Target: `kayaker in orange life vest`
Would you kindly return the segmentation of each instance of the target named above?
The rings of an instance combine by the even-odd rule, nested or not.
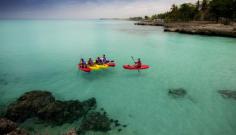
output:
[[[137,59],[139,60],[135,62],[135,67],[140,68],[141,68],[142,64],[140,58]]]

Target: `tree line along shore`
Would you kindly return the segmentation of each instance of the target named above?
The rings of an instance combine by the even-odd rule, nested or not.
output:
[[[136,25],[145,25],[160,26],[164,26],[164,31],[169,32],[175,32],[191,34],[199,34],[204,35],[219,36],[236,37],[236,0],[205,0],[199,1],[199,0],[195,3],[185,3],[178,5],[173,4],[170,10],[164,13],[156,14],[151,16],[137,17],[131,17],[128,19],[135,21],[139,21],[134,24]]]

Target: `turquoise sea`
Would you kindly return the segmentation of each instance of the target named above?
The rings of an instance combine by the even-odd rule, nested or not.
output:
[[[223,89],[236,90],[236,38],[214,37],[173,33],[164,33],[162,27],[140,26],[133,25],[134,22],[128,21],[94,20],[1,20],[0,26],[0,105],[7,104],[15,100],[22,94],[27,91],[38,89],[51,91],[58,99],[67,100],[77,99],[84,100],[94,96],[97,99],[98,107],[103,107],[111,117],[119,120],[128,127],[121,132],[115,130],[104,134],[115,135],[236,135],[236,101],[231,99],[224,99],[216,91]],[[77,64],[82,56],[85,60],[90,57],[94,58],[105,53],[111,59],[116,60],[117,66],[106,70],[89,73],[80,72],[77,68]],[[71,127],[76,127],[77,122],[70,124],[66,124],[60,127],[53,127],[35,123],[33,120],[29,120],[20,126],[34,129],[43,133],[48,132],[53,135],[56,135]],[[143,63],[150,65],[150,69],[141,72],[133,71],[129,71],[122,69],[122,64],[133,64],[131,56],[142,59]],[[187,92],[187,96],[183,98],[173,98],[168,95],[168,89],[172,88],[184,88]]]

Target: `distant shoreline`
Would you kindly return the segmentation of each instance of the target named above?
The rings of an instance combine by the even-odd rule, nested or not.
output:
[[[129,21],[131,19],[127,18],[99,18],[99,20],[125,20]]]
[[[162,21],[147,21],[144,20],[134,23],[135,25],[139,25],[158,26],[163,26],[165,32],[175,32],[189,34],[205,35],[212,36],[233,37],[236,38],[236,23],[232,23],[228,25],[226,25],[218,23],[211,21],[199,21],[181,22],[175,22],[165,23]]]

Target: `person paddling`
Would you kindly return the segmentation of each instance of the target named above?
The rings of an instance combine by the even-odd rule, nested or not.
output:
[[[79,64],[82,68],[86,68],[87,66],[87,65],[83,58],[80,59],[80,64]]]
[[[101,58],[99,57],[97,57],[96,62],[96,64],[100,65],[103,64]]]
[[[106,58],[105,54],[103,54],[102,59],[103,64],[105,64],[109,62]]]
[[[88,62],[87,62],[89,66],[93,66],[94,64],[94,63],[92,59],[93,58],[89,58]]]
[[[140,58],[138,58],[138,59],[135,63],[135,67],[137,68],[141,68],[142,64]]]

